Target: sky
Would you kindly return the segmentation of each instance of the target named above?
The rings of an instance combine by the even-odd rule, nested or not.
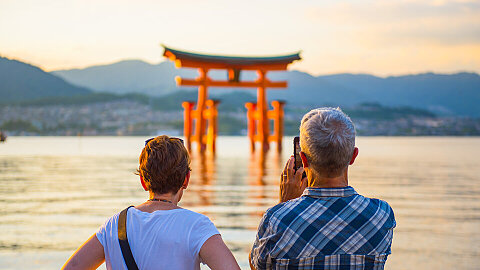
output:
[[[130,59],[139,59],[152,63],[163,61],[161,44],[180,49],[202,53],[247,56],[280,55],[300,51],[303,59],[292,64],[289,68],[308,72],[314,75],[340,73],[368,73],[380,76],[397,75],[426,72],[449,73],[467,71],[480,73],[480,0],[385,0],[381,1],[367,0],[344,1],[340,0],[263,0],[259,1],[195,0],[137,0],[0,0],[0,56],[21,60],[41,67],[47,71],[62,69],[78,68]]]

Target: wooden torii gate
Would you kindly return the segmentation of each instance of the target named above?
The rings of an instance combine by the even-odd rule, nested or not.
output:
[[[190,151],[192,142],[198,142],[198,149],[202,152],[208,147],[211,151],[215,151],[215,144],[217,133],[217,110],[218,100],[208,100],[208,87],[230,87],[257,88],[257,103],[246,103],[248,123],[248,134],[251,144],[251,150],[255,151],[255,142],[261,142],[261,148],[264,152],[269,149],[269,142],[273,141],[277,142],[277,150],[281,151],[283,132],[283,111],[284,101],[272,101],[273,110],[268,111],[266,88],[287,88],[287,81],[273,82],[266,77],[267,71],[277,71],[286,70],[288,65],[294,61],[302,59],[298,53],[288,55],[269,57],[237,57],[199,54],[177,50],[162,45],[164,49],[164,56],[175,63],[176,68],[197,68],[200,76],[195,79],[175,78],[178,86],[198,86],[198,99],[194,110],[195,102],[184,102],[184,133],[187,143],[187,147]],[[228,81],[211,80],[207,73],[212,69],[225,69],[228,73]],[[240,81],[240,74],[241,70],[252,70],[257,71],[258,78],[254,81]],[[270,134],[269,119],[274,120],[274,133]],[[193,133],[193,120],[195,120],[195,129]]]

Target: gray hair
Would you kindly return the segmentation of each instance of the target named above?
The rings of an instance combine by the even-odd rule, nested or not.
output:
[[[300,141],[302,152],[304,152],[311,167],[322,176],[329,177],[336,177],[340,175],[349,164],[353,154],[355,146],[355,128],[351,119],[339,108],[333,108],[325,107],[312,110],[303,116],[300,127]]]

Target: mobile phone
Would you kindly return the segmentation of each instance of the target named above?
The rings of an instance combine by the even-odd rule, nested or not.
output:
[[[300,138],[297,136],[295,136],[293,141],[294,145],[294,171],[296,172],[298,168],[302,167],[303,165],[300,155],[300,150],[301,152],[300,145],[300,141],[299,143]],[[302,178],[302,179],[306,177],[306,173],[304,172],[303,171]]]
[[[298,169],[299,168],[303,166],[300,156],[300,154],[299,154],[301,150],[300,149],[299,137],[297,136],[295,136],[293,141],[294,151],[294,171],[296,172]]]

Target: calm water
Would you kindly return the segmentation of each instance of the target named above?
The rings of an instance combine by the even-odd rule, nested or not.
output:
[[[0,144],[0,269],[58,269],[78,246],[92,234],[110,216],[129,205],[142,203],[148,195],[141,187],[137,176],[133,174],[137,166],[137,159],[146,138],[142,137],[10,137],[6,143]],[[361,152],[350,172],[350,183],[359,193],[388,201],[395,211],[397,222],[391,255],[385,269],[478,269],[480,262],[480,138],[398,138],[366,137],[356,139]],[[279,175],[291,151],[291,138],[285,139],[284,152],[280,156],[271,150],[265,157],[250,154],[247,139],[243,137],[220,137],[218,143],[218,151],[215,157],[194,155],[192,163],[192,179],[181,203],[183,207],[208,215],[219,229],[243,269],[248,269],[247,255],[255,236],[257,226],[263,212],[277,202]]]

